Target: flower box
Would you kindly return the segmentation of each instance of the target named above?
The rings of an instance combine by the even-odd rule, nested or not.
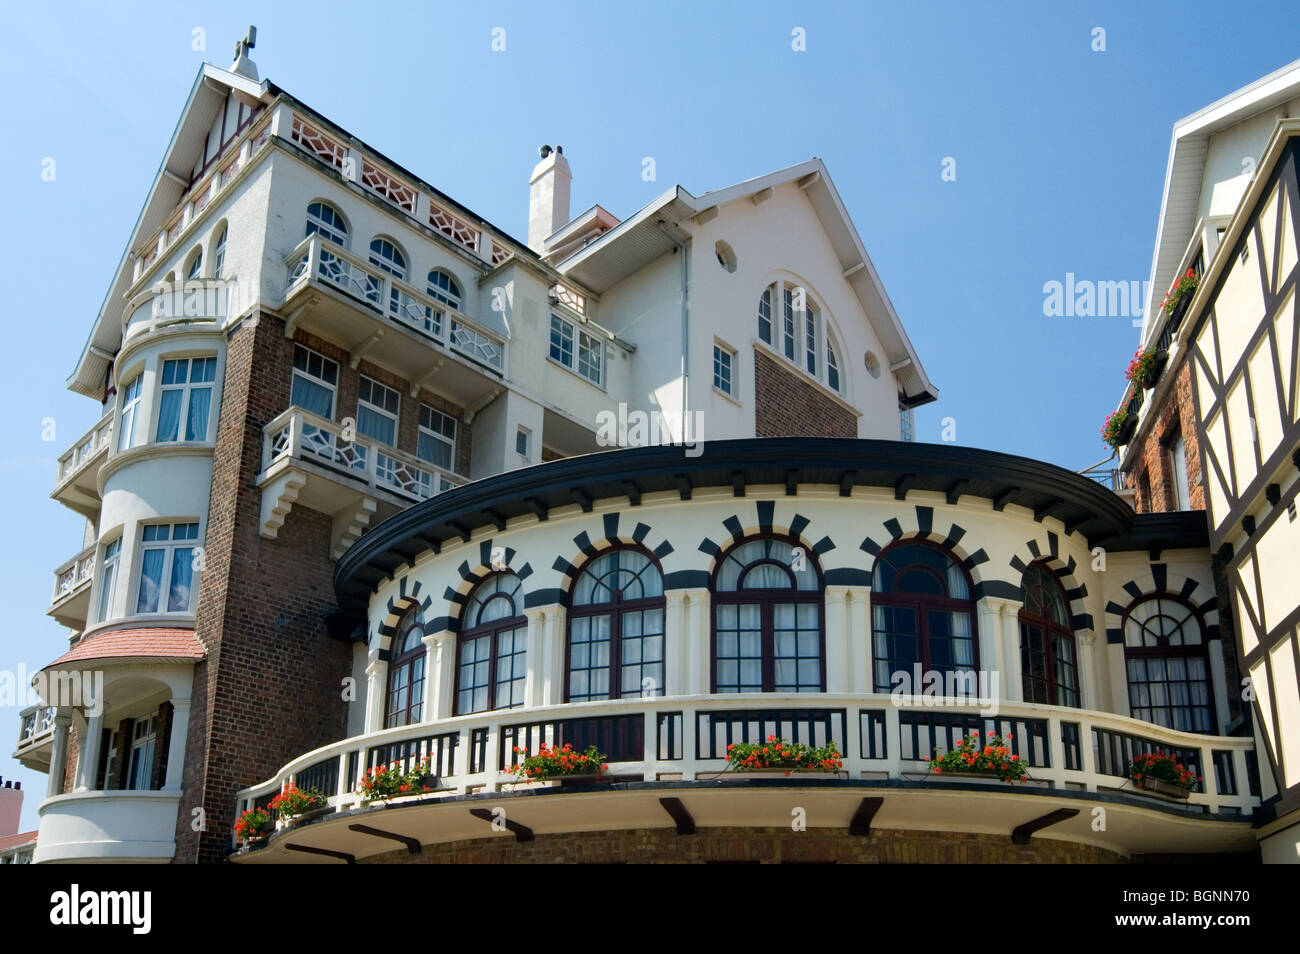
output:
[[[316,818],[324,815],[333,813],[335,810],[332,806],[326,805],[314,809],[310,809],[292,817],[277,819],[277,830],[281,830],[292,827],[302,822]]]
[[[1134,782],[1134,788],[1147,794],[1174,801],[1187,801],[1191,793],[1187,788],[1181,785],[1161,779],[1148,776],[1144,776]]]
[[[599,774],[590,774],[563,776],[510,782],[502,784],[502,791],[510,791],[549,788],[581,788],[610,783],[614,780],[612,776],[603,773]]]
[[[1190,305],[1194,295],[1190,293],[1183,293],[1178,299],[1173,309],[1169,312],[1168,327],[1171,333],[1177,330]]]
[[[1155,352],[1152,362],[1142,377],[1141,385],[1146,391],[1154,388],[1160,377],[1168,360],[1168,351],[1162,348]]]
[[[848,779],[850,773],[841,771],[828,771],[820,769],[800,767],[791,767],[785,768],[778,767],[762,769],[734,771],[730,774],[746,777],[773,778],[780,778],[797,776]]]
[[[1116,446],[1123,446],[1128,444],[1132,438],[1138,422],[1137,414],[1126,415],[1125,420],[1120,426],[1115,439]]]

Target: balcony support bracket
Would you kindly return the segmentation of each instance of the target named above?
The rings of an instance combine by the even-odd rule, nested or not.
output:
[[[360,824],[351,824],[347,827],[352,831],[373,836],[392,840],[402,843],[410,855],[419,855],[422,851],[422,845],[418,839]]]
[[[288,851],[317,855],[336,858],[342,860],[347,864],[351,865],[356,863],[356,859],[353,855],[343,852],[311,846],[288,843],[283,847]]]
[[[871,833],[871,827],[873,819],[883,804],[884,799],[880,797],[865,797],[861,801],[849,824],[849,835],[856,837],[869,837]]]
[[[1014,845],[1029,845],[1032,834],[1079,815],[1079,809],[1062,808],[1051,812],[1031,821],[1025,823],[1015,828],[1011,836]]]
[[[659,802],[676,824],[676,831],[678,835],[693,835],[698,832],[693,817],[680,798],[672,797],[660,797]]]
[[[534,834],[532,829],[508,818],[501,818],[501,824],[514,834],[517,844],[534,841]],[[494,816],[493,811],[486,809],[470,809],[470,814],[479,819],[492,823],[500,816]]]

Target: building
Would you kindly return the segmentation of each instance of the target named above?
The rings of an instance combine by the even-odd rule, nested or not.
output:
[[[0,778],[0,865],[11,864],[28,864],[32,862],[38,832],[18,832],[23,797],[21,782],[7,781]]]
[[[1234,703],[1268,761],[1261,780],[1264,803],[1258,821],[1262,857],[1267,861],[1300,862],[1300,692],[1297,688],[1296,625],[1300,600],[1294,501],[1300,450],[1296,388],[1294,272],[1296,246],[1294,137],[1300,110],[1300,62],[1293,63],[1186,117],[1174,126],[1151,276],[1152,289],[1188,288],[1175,302],[1149,301],[1142,336],[1142,350],[1154,351],[1157,370],[1146,389],[1132,384],[1124,400],[1136,424],[1121,463],[1140,512],[1203,509],[1209,521],[1218,595],[1230,648],[1235,641],[1228,676]]]
[[[987,451],[910,442],[910,409],[937,397],[823,163],[815,160],[699,196],[677,185],[625,220],[600,207],[570,214],[571,168],[560,147],[545,147],[529,181],[529,239],[523,244],[266,80],[259,81],[245,42],[231,70],[203,66],[69,386],[99,404],[99,417],[62,460],[53,496],[88,519],[82,550],[59,571],[50,613],[72,630],[69,647],[45,669],[49,728],[23,742],[23,763],[50,767],[35,860],[219,861],[231,857],[233,820],[290,782],[328,794],[335,811],[277,834],[238,862],[377,860],[1105,860],[1254,852],[1255,740],[1236,733],[1204,516],[1137,512],[1108,488],[1050,465]],[[514,751],[544,741],[602,748],[617,782],[597,790],[512,790],[504,773]],[[841,748],[845,777],[764,780],[722,773],[727,744],[772,735]],[[1015,788],[927,775],[925,757],[975,730],[1010,734],[1034,781]],[[365,810],[352,793],[363,771],[430,758],[439,791],[415,802]],[[1133,756],[1172,750],[1202,779],[1184,805],[1135,791],[1126,776]],[[1124,645],[1161,626],[1183,634],[1177,648]],[[805,814],[808,832],[791,829],[792,806]]]

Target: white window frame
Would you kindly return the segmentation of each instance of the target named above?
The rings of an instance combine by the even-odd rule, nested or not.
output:
[[[305,235],[320,234],[323,239],[346,249],[348,245],[348,226],[340,211],[331,204],[323,201],[317,200],[308,204],[306,215],[306,222]],[[312,212],[312,206],[319,206],[324,209],[329,209],[338,220],[336,224],[327,223],[324,219]]]
[[[170,604],[170,591],[177,555],[182,551],[187,551],[186,559],[193,560],[195,550],[200,547],[199,521],[195,520],[177,520],[173,522],[167,522],[144,524],[141,529],[138,568],[135,577],[135,615],[189,614],[194,612],[197,594],[199,571],[192,568],[187,605],[183,608],[172,608]],[[146,554],[156,551],[163,552],[155,608],[143,608]],[[153,528],[168,528],[165,539],[145,539]],[[186,536],[178,537],[177,532],[183,532]]]
[[[787,279],[775,279],[767,284],[760,295],[756,316],[758,324],[756,338],[767,349],[834,394],[842,397],[845,392],[845,369],[835,348],[830,323],[806,286]],[[798,309],[794,299],[799,288],[803,290],[804,309]],[[768,338],[763,336],[763,323],[766,319],[771,330]],[[830,379],[832,366],[839,379],[838,385],[832,384]],[[810,359],[814,369],[809,369]]]
[[[1179,510],[1191,510],[1189,473],[1187,466],[1186,445],[1181,431],[1170,446],[1169,453],[1171,463],[1172,481],[1174,488],[1175,507]]]
[[[133,445],[134,433],[136,421],[140,411],[143,388],[143,372],[137,374],[122,389],[122,408],[119,417],[118,452],[130,449]]]
[[[434,466],[444,466],[420,454],[421,438],[427,437],[436,443],[441,443],[448,448],[448,464],[444,469],[454,472],[456,459],[456,448],[458,428],[456,419],[442,411],[422,402],[419,406],[419,416],[416,457]],[[452,432],[450,437],[441,431],[426,425],[426,412],[431,420],[436,420],[435,415],[450,423]]]
[[[602,337],[585,330],[578,324],[552,310],[550,330],[548,337],[548,359],[562,366],[598,387],[605,388],[604,372],[607,364],[604,341]],[[584,369],[584,348],[587,355],[595,355],[595,378]],[[560,327],[560,355],[556,356],[551,349],[557,346],[554,340],[557,323]],[[564,343],[569,344],[569,352],[565,356]],[[588,360],[587,368],[592,364]]]
[[[339,366],[337,362],[314,350],[296,342],[291,372],[291,386],[290,390],[292,403],[293,377],[301,377],[305,383],[326,389],[330,394],[330,406],[329,413],[323,416],[333,421],[337,403],[337,394],[339,375]],[[313,356],[321,361],[322,377],[311,372],[311,363]],[[329,382],[323,375],[325,369],[330,366],[334,368],[334,383]],[[297,357],[300,352],[305,355],[306,369],[297,367]]]
[[[357,432],[372,440],[396,448],[399,438],[399,430],[401,399],[400,392],[367,375],[360,375],[358,383],[358,397]],[[361,430],[361,411],[363,407],[374,414],[391,421],[393,437],[391,443]],[[396,401],[396,409],[390,410],[382,404],[378,404],[372,399],[377,388],[382,399],[392,394]],[[370,398],[363,397],[363,391],[370,391]]]
[[[426,278],[426,292],[430,297],[456,311],[462,311],[463,294],[459,283],[453,275],[444,269],[436,268],[430,270]],[[435,279],[445,279],[446,285]]]
[[[712,379],[714,389],[730,398],[736,398],[736,377],[737,351],[719,341],[715,340],[713,344],[712,369]],[[720,382],[719,366],[725,364],[726,377],[725,388]],[[725,363],[719,360],[720,356],[725,357]]]
[[[97,610],[97,620],[101,622],[109,619],[113,608],[112,599],[121,559],[123,537],[119,536],[104,545],[101,556]]]
[[[393,240],[381,235],[373,238],[369,244],[368,259],[369,263],[401,281],[405,282],[408,274],[407,255]]]
[[[163,357],[158,370],[159,387],[156,418],[154,428],[155,442],[162,443],[187,442],[208,442],[213,409],[217,368],[217,359],[215,355],[200,355],[196,356]],[[163,398],[168,392],[180,392],[180,415],[177,422],[176,436],[164,438],[161,433]],[[193,393],[200,390],[210,391],[207,416],[203,423],[202,436],[191,438],[187,436],[189,430]],[[186,381],[180,383],[165,384],[166,372],[168,364],[185,364]],[[193,376],[195,362],[206,362],[211,361],[212,375],[211,380],[195,382]]]
[[[220,281],[223,277],[224,263],[228,234],[228,225],[223,225],[214,249],[213,260],[214,264],[213,273],[213,278]]]
[[[156,712],[137,720],[132,724],[132,737],[127,755],[128,766],[126,789],[131,790],[147,790],[151,788],[153,764],[156,757],[156,748],[158,740],[158,721]],[[137,777],[137,768],[139,768],[141,777]]]
[[[515,446],[515,451],[526,459],[531,459],[531,445],[532,433],[530,429],[522,426],[517,426]],[[519,441],[522,436],[524,444],[524,450],[519,451]]]

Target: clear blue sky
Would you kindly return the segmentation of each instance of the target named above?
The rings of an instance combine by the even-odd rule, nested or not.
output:
[[[942,417],[955,417],[957,443],[1035,456],[1076,470],[1105,456],[1097,428],[1117,401],[1137,333],[1126,318],[1045,318],[1042,285],[1070,273],[1092,280],[1146,280],[1173,121],[1300,56],[1290,3],[688,3],[302,3],[138,4],[133,13],[109,4],[1,3],[5,54],[0,64],[0,185],[8,360],[0,380],[6,546],[0,549],[0,590],[10,623],[0,631],[0,670],[39,669],[66,647],[66,633],[46,615],[56,566],[80,550],[82,521],[49,499],[58,458],[98,416],[97,404],[64,389],[202,60],[228,67],[234,42],[255,22],[260,73],[516,236],[526,236],[527,178],[541,143],[562,143],[574,170],[573,210],[598,203],[625,217],[675,182],[698,194],[820,155],[826,164],[931,378],[942,392],[939,403],[918,411],[918,439],[939,441]],[[17,709],[0,708],[0,776],[21,779],[29,791],[23,827],[34,828],[45,779],[8,758],[17,736]],[[1106,29],[1106,52],[1091,50],[1093,27]],[[941,181],[943,157],[956,159],[956,181]],[[42,442],[42,418],[56,419],[56,441]],[[640,178],[646,156],[656,159],[657,182]],[[55,158],[56,181],[41,181],[43,158]],[[494,27],[505,28],[505,52],[490,49]],[[806,51],[790,49],[795,27],[806,32]],[[192,49],[195,27],[206,31],[206,52]]]

